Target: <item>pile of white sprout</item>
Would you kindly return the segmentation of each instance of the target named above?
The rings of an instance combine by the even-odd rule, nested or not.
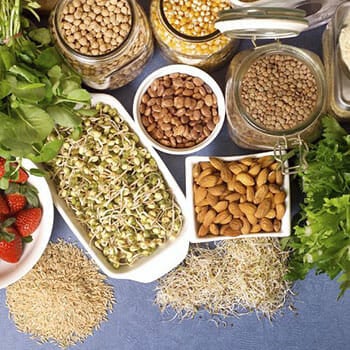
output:
[[[258,317],[264,316],[271,319],[280,311],[292,294],[290,289],[291,285],[284,278],[287,271],[287,253],[281,250],[278,239],[274,238],[252,238],[250,239],[228,240],[220,242],[214,249],[192,246],[187,257],[183,263],[164,277],[159,280],[155,301],[163,312],[171,309],[175,312],[175,316],[181,319],[194,317],[200,311],[207,311],[209,314],[222,317],[237,316],[255,311]]]

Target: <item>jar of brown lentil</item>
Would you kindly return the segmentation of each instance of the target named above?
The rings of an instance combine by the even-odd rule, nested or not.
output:
[[[61,0],[57,4],[50,17],[50,29],[58,50],[75,71],[80,74],[85,84],[95,89],[115,89],[125,85],[137,77],[140,73],[153,52],[153,43],[151,29],[144,11],[135,0]]]
[[[231,58],[238,46],[239,40],[230,38],[222,34],[214,28],[214,23],[219,11],[230,7],[229,0],[214,0],[210,1],[202,0],[152,0],[151,4],[150,13],[151,24],[154,35],[164,55],[169,59],[174,62],[197,66],[206,70],[214,70],[225,64]]]
[[[228,69],[225,96],[230,135],[236,144],[244,148],[255,149],[286,149],[305,146],[319,137],[321,128],[320,117],[325,111],[326,105],[326,80],[323,66],[319,57],[311,51],[284,44],[278,41],[271,44],[256,46],[250,49],[242,51],[233,58]],[[217,23],[217,27],[225,31],[230,30],[232,35],[242,37],[248,35],[242,32],[249,24],[237,21],[243,13],[248,14],[245,9],[237,13],[223,14],[220,19],[226,23]],[[298,23],[285,28],[274,33],[275,37],[287,37],[295,35],[303,26],[302,13],[294,10],[284,10],[284,22],[294,14],[293,19]],[[254,38],[265,37],[271,33],[272,24],[261,24],[260,28],[254,30]],[[254,13],[255,28],[259,26],[259,16],[262,12],[266,17],[268,10],[259,9],[258,14]],[[281,21],[281,9],[275,10],[276,20]],[[264,25],[269,27],[269,34],[261,29]]]

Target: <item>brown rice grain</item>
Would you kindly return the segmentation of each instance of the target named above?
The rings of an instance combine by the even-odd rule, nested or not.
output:
[[[21,279],[7,288],[6,301],[11,316],[19,331],[27,333],[42,342],[54,341],[63,348],[85,340],[94,330],[99,328],[101,322],[107,319],[107,313],[111,312],[114,301],[113,287],[105,283],[106,276],[100,273],[97,266],[76,246],[62,241],[56,243],[50,243],[39,261],[31,271]]]

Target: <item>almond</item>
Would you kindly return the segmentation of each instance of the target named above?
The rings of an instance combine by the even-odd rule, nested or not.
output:
[[[261,165],[259,164],[255,164],[249,169],[248,173],[253,176],[256,177],[260,171],[261,169]]]
[[[272,165],[275,161],[274,157],[271,155],[267,155],[269,156],[265,156],[258,159],[258,162],[261,164],[262,168],[266,168]]]
[[[227,185],[227,189],[232,192],[233,190],[234,192],[234,186],[236,182],[235,175],[233,175],[231,179],[232,180],[228,182]]]
[[[245,194],[246,192],[246,188],[243,184],[239,182],[235,182],[233,188],[234,186],[234,190],[239,193],[241,194]]]
[[[267,218],[262,218],[259,223],[260,223],[261,229],[265,232],[273,232],[273,225],[271,220]]]
[[[229,202],[227,201],[219,201],[214,207],[213,205],[213,209],[217,212],[218,212],[218,213],[227,209],[229,204]]]
[[[246,219],[248,218],[242,217],[241,219],[243,223],[243,225],[241,229],[241,233],[244,234],[249,234],[251,230],[251,226],[248,220]]]
[[[220,232],[219,229],[218,225],[217,225],[213,223],[213,225],[212,223],[209,227],[209,232],[212,234],[216,236],[219,235]]]
[[[251,157],[246,157],[239,160],[240,163],[249,167],[250,166],[254,163],[254,159]]]
[[[230,170],[226,167],[226,166],[222,168],[220,172],[220,176],[223,181],[227,183],[231,181],[232,177],[232,174]]]
[[[269,184],[268,187],[269,187],[269,191],[273,194],[275,194],[281,191],[280,186],[276,184]]]
[[[255,197],[254,188],[253,186],[248,186],[246,190],[246,195],[248,203],[249,202],[253,202]]]
[[[254,201],[255,204],[260,204],[265,198],[269,192],[269,188],[267,184],[265,184],[259,187],[258,188],[255,194]]]
[[[203,237],[207,235],[208,233],[208,227],[207,227],[203,225],[202,224],[199,228],[197,235],[200,237]]]
[[[235,231],[241,232],[241,229],[243,225],[242,221],[239,219],[234,219],[230,222],[229,226]]]
[[[194,178],[195,182],[198,184],[202,178],[203,178],[214,173],[215,169],[211,168],[207,168],[209,169],[206,169],[202,171],[201,172],[198,176]]]
[[[256,224],[252,225],[250,232],[251,230],[251,233],[257,233],[261,231],[261,227],[260,224]]]
[[[281,220],[282,220],[283,217],[285,213],[286,209],[285,205],[282,203],[276,205],[276,219]]]
[[[208,207],[206,205],[197,215],[197,220],[199,223],[203,223],[205,217],[208,211]]]
[[[216,213],[214,209],[212,209],[208,210],[208,211],[204,217],[203,224],[204,226],[209,227],[211,223],[213,223],[214,220],[216,216]]]
[[[246,214],[246,216],[250,224],[254,226],[255,225],[258,223],[258,219],[253,215],[249,214]]]
[[[215,175],[208,175],[204,177],[202,177],[199,181],[198,179],[198,183],[200,186],[210,188],[208,187],[213,187],[217,184],[218,180],[218,177]]]
[[[215,196],[219,196],[223,195],[226,190],[226,185],[224,184],[219,184],[221,185],[217,185],[213,187],[207,189],[209,193]]]
[[[240,235],[240,231],[236,230],[234,230],[229,226],[231,225],[225,225],[220,228],[220,234],[224,236],[238,236]]]
[[[276,170],[280,167],[280,163],[279,162],[275,162],[271,164],[270,167],[271,170]]]
[[[279,170],[277,170],[276,173],[276,182],[278,185],[282,185],[283,183],[283,175],[281,171]]]
[[[233,215],[234,218],[238,218],[244,215],[240,208],[239,209],[239,204],[235,203],[237,202],[233,202],[229,204],[228,208],[229,212]]]
[[[286,197],[286,193],[283,191],[276,193],[274,196],[273,200],[276,205],[279,204],[284,203]]]
[[[193,164],[192,173],[194,178],[196,178],[200,175],[201,171],[201,168],[199,163],[198,163],[194,165]]]
[[[268,170],[269,169],[265,168],[261,170],[256,178],[256,183],[257,187],[259,187],[266,183],[267,181],[268,174]]]
[[[195,211],[197,214],[205,208],[208,210],[208,209],[207,205],[206,207],[195,206]]]
[[[216,215],[213,222],[217,224],[221,224],[222,225],[227,224],[232,220],[232,216],[228,210],[225,210]]]
[[[217,158],[211,157],[210,156],[209,160],[212,166],[216,169],[220,171],[221,171],[221,169],[225,166],[223,161]]]
[[[209,193],[208,192],[206,199],[208,203],[209,206],[213,207],[217,204],[218,200],[218,197],[213,195]]]
[[[258,206],[256,211],[254,215],[258,218],[262,218],[266,216],[266,215],[269,211],[271,208],[271,200],[269,199],[264,199]]]
[[[205,188],[201,187],[196,187],[198,188],[194,189],[194,201],[195,205],[197,205],[206,197],[208,192]]]
[[[253,177],[247,173],[243,172],[241,172],[236,176],[236,180],[242,183],[243,185],[248,186],[253,186],[255,185],[255,181]]]
[[[270,209],[269,211],[265,216],[265,217],[270,219],[274,219],[276,215],[276,210],[274,209]]]
[[[207,169],[211,169],[213,172],[214,170],[211,164],[209,163],[211,162],[201,162],[199,163],[201,168],[203,171]]]
[[[281,228],[281,221],[277,219],[276,218],[273,222],[273,230],[276,232],[280,232]]]
[[[247,198],[245,194],[242,194],[240,198],[239,203],[243,203],[247,202]]]
[[[270,184],[274,184],[276,181],[276,173],[275,171],[271,171],[268,175],[268,181]]]
[[[228,166],[229,170],[234,174],[236,175],[240,173],[241,172],[246,172],[248,169],[248,167],[243,164],[241,164],[237,162],[231,162]]]
[[[239,201],[239,200],[241,196],[239,193],[235,192],[236,193],[231,193],[224,198],[230,202],[232,202]]]
[[[257,209],[257,207],[252,203],[244,202],[246,203],[241,203],[238,205],[240,210],[247,216],[248,215],[255,215],[255,213]]]

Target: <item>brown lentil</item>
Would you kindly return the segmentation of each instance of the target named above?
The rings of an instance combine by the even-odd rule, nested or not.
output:
[[[218,11],[229,8],[230,4],[228,0],[173,0],[163,0],[164,13],[170,25],[183,34],[198,37],[208,35],[215,31],[214,23],[217,18]]]
[[[63,37],[69,46],[74,50],[89,56],[95,56],[105,54],[114,50],[124,42],[130,32],[132,19],[130,6],[127,0],[106,0],[102,2],[94,0],[87,3],[81,0],[72,0],[66,4],[63,10],[63,14],[61,18],[61,27]]]
[[[209,86],[200,78],[181,73],[175,73],[155,79],[152,83],[142,97],[139,107],[141,122],[151,137],[164,146],[176,148],[185,148],[192,147],[200,143],[209,136],[219,121],[217,101],[216,97]],[[199,93],[199,89],[204,89],[204,94]],[[165,95],[164,91],[168,91]]]
[[[315,107],[318,93],[316,79],[308,66],[303,62],[289,55],[275,54],[271,54],[259,58],[249,67],[241,82],[240,97],[247,113],[251,119],[264,128],[268,130],[286,130],[294,128],[306,121],[311,115]]]

